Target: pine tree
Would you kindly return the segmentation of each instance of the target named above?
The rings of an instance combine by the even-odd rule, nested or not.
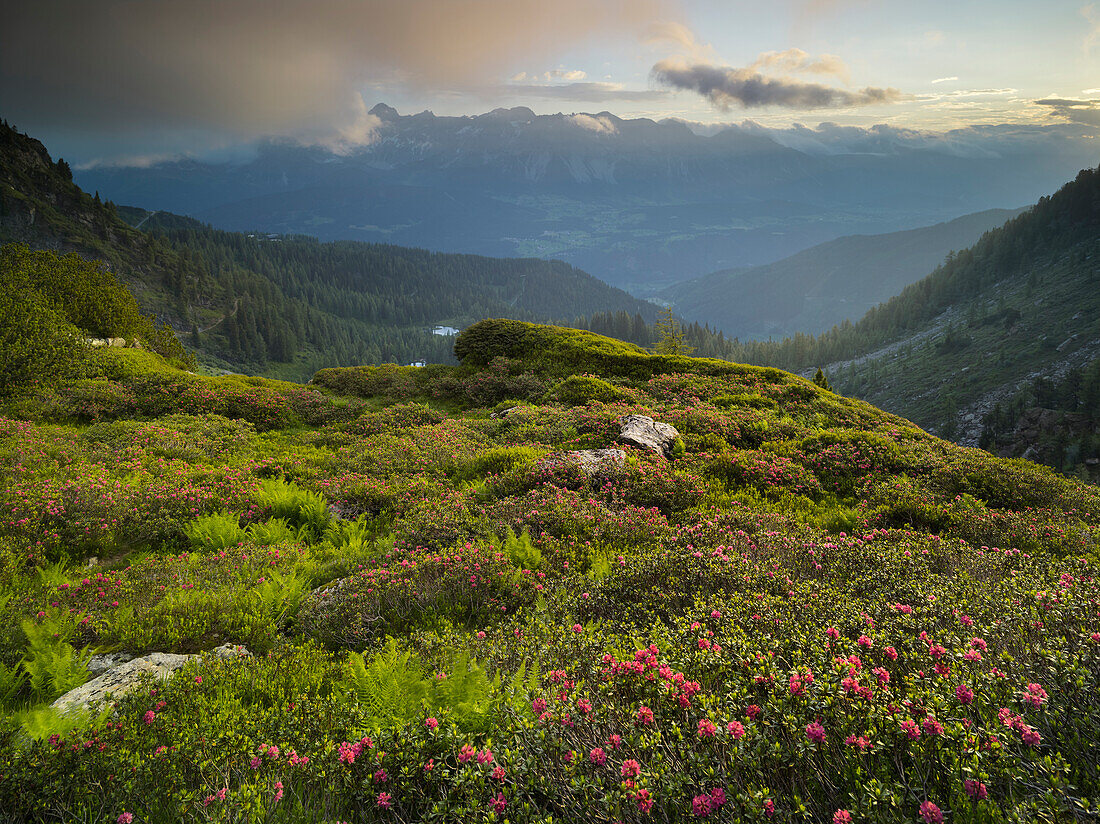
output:
[[[831,386],[822,368],[819,367],[812,381],[818,386],[828,391],[833,391]]]

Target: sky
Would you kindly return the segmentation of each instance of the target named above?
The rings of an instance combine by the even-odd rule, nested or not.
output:
[[[262,138],[275,137],[346,148],[375,140],[378,124],[368,111],[382,101],[404,113],[477,114],[501,106],[527,105],[538,114],[609,111],[622,117],[680,118],[703,125],[751,121],[773,129],[828,124],[867,128],[876,124],[932,132],[1005,124],[1058,127],[1084,140],[1100,135],[1100,1],[1064,0],[771,0],[260,0],[35,0],[6,7],[0,27],[0,116],[77,164],[152,161],[163,157],[227,155]]]

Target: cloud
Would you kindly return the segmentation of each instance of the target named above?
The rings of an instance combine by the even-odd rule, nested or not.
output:
[[[1100,8],[1094,2],[1080,8],[1080,13],[1089,24],[1089,30],[1086,34],[1083,44],[1083,48],[1086,55],[1091,54],[1092,49],[1098,44],[1100,44]]]
[[[1004,96],[1016,94],[1018,90],[1014,88],[992,88],[988,89],[961,89],[949,92],[931,95],[923,95],[921,99],[940,99],[968,97]]]
[[[950,77],[945,77],[936,79],[931,81],[931,84],[938,84],[946,82],[952,82],[960,80],[957,76],[952,76]]]
[[[735,68],[670,59],[658,62],[652,69],[652,75],[657,82],[674,89],[694,91],[707,99],[716,107],[726,111],[735,103],[747,108],[774,106],[796,109],[840,108],[893,103],[902,99],[902,95],[897,89],[868,87],[852,91],[819,84],[766,76],[749,68]]]
[[[566,118],[580,128],[600,134],[618,134],[618,127],[611,118],[601,115],[576,114]]]
[[[693,62],[708,63],[718,62],[718,58],[713,46],[699,42],[692,31],[684,25],[674,21],[662,21],[650,25],[647,32],[646,43],[653,46],[659,46],[675,55],[690,58]]]
[[[545,80],[550,81],[556,80],[577,81],[582,81],[587,78],[587,74],[582,70],[568,70],[556,69],[556,70],[545,72],[543,76]]]
[[[348,155],[358,148],[369,145],[377,141],[383,122],[377,115],[370,114],[361,96],[357,96],[354,117],[347,125],[338,125],[334,133],[320,135],[309,142],[324,146],[336,155]]]
[[[748,68],[752,69],[777,70],[792,74],[812,74],[833,75],[849,83],[849,71],[841,59],[834,55],[825,54],[815,58],[799,48],[793,48],[780,52],[772,51],[761,54]]]
[[[1071,122],[1094,126],[1100,126],[1100,100],[1094,100],[1070,98],[1046,98],[1031,101],[1035,105],[1049,108],[1049,116],[1062,119]]]
[[[482,96],[491,97],[504,93],[515,97],[529,99],[566,100],[589,102],[601,102],[611,100],[659,100],[668,96],[667,92],[661,90],[647,89],[638,90],[628,89],[619,83],[600,81],[589,81],[561,84],[546,85],[540,84],[513,84],[489,87],[481,91]]]
[[[33,128],[55,127],[95,134],[188,129],[241,139],[270,134],[292,135],[315,130],[319,124],[341,124],[347,139],[365,138],[374,126],[360,116],[357,94],[368,84],[398,85],[413,90],[461,90],[482,86],[514,71],[517,63],[533,60],[549,63],[566,50],[596,40],[641,38],[653,20],[672,16],[674,0],[555,0],[481,0],[461,3],[447,0],[100,0],[36,0],[6,6],[0,33],[0,94],[6,118]]]

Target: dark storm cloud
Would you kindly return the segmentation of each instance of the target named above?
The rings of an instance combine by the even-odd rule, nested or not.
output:
[[[535,0],[162,0],[29,0],[6,6],[0,31],[0,103],[5,117],[25,125],[52,125],[110,133],[144,128],[209,130],[238,138],[334,127],[363,132],[357,92],[367,83],[390,83],[417,89],[461,90],[495,81],[518,60],[551,59],[562,50],[598,36],[635,36],[665,9],[666,0],[557,0],[553,4]]]
[[[770,77],[748,68],[736,68],[675,60],[663,60],[653,67],[652,74],[656,81],[672,88],[697,92],[721,109],[727,110],[735,103],[747,108],[777,106],[794,109],[811,109],[836,108],[892,103],[903,98],[897,89],[868,87],[853,91],[781,77]]]

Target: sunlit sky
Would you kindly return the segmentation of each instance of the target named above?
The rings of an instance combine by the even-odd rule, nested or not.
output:
[[[394,0],[41,0],[5,11],[0,34],[0,116],[78,161],[182,153],[199,155],[271,136],[310,141],[336,133],[367,142],[374,133],[367,109],[381,101],[405,113],[476,114],[500,106],[527,105],[538,113],[609,111],[623,117],[677,117],[704,123],[754,121],[770,126],[827,122],[866,126],[879,123],[937,131],[978,124],[1074,122],[1100,134],[1100,1],[934,0],[904,3],[881,0],[621,0]]]

